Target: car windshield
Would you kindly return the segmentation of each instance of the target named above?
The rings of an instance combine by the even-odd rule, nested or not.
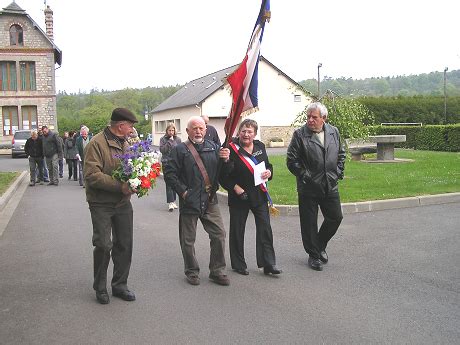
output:
[[[19,132],[15,132],[14,137],[16,139],[26,139],[30,138],[31,134],[29,131],[23,131]]]

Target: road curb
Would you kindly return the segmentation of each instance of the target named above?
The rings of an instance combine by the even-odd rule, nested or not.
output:
[[[20,185],[26,177],[28,175],[28,171],[22,171],[18,178],[15,179],[15,180],[0,198],[0,212],[2,212]]]
[[[422,206],[443,204],[460,202],[460,193],[446,193],[448,194],[428,195],[403,198],[380,200],[351,203],[342,203],[342,210],[343,214],[349,214],[385,210],[417,207]],[[280,211],[280,215],[285,216],[299,216],[299,209],[298,205],[279,205],[275,204],[274,206]],[[219,202],[227,203],[227,194],[219,191],[217,193]]]
[[[386,210],[404,208],[410,208],[423,206],[444,204],[460,202],[460,191],[452,193],[429,195],[392,199],[369,201],[350,203],[342,203],[342,210],[343,214],[348,214]],[[298,205],[279,205],[275,204],[274,206],[279,210],[281,216],[299,216]],[[219,203],[227,203],[227,193],[217,191],[217,195]],[[163,178],[163,173],[161,173],[159,178]]]

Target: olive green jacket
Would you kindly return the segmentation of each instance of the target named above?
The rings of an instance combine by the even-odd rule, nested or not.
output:
[[[105,130],[94,136],[86,146],[84,152],[84,175],[86,190],[86,198],[88,203],[96,205],[99,204],[105,204],[109,206],[117,206],[129,201],[130,196],[125,196],[122,192],[122,182],[116,180],[112,177],[112,173],[120,164],[120,159],[115,157],[115,155],[123,154],[127,150],[129,146],[125,140],[121,147],[119,142],[113,138],[113,134],[109,133],[108,126]]]

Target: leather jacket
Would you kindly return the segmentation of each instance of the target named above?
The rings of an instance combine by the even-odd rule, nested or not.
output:
[[[315,196],[322,197],[328,194],[338,193],[338,180],[343,178],[346,154],[338,129],[331,125],[326,123],[323,128],[324,132],[324,147],[309,128],[305,125],[295,131],[292,138],[287,151],[287,166],[291,173],[296,176],[297,182],[297,190],[299,194],[307,194],[310,196]]]

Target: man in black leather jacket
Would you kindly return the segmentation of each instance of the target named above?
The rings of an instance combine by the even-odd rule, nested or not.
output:
[[[337,128],[323,121],[327,116],[327,109],[323,104],[316,102],[310,104],[307,108],[307,123],[295,131],[287,151],[287,166],[290,171],[297,179],[297,185],[302,242],[305,250],[309,255],[308,264],[312,269],[322,271],[322,264],[328,262],[326,247],[329,241],[335,234],[343,218],[338,187],[338,180],[343,178],[346,153]],[[321,210],[324,220],[319,230],[317,222],[318,214],[318,206]]]
[[[199,275],[200,269],[195,254],[194,244],[196,236],[197,221],[200,220],[209,236],[211,250],[209,267],[210,271],[209,279],[220,285],[229,285],[229,280],[225,273],[225,231],[216,196],[214,192],[218,187],[218,168],[219,158],[228,161],[230,153],[229,149],[219,149],[218,145],[211,141],[205,139],[206,126],[204,121],[201,117],[195,116],[189,119],[187,126],[188,139],[174,147],[170,154],[170,159],[164,168],[165,182],[170,185],[179,196],[179,237],[184,263],[184,270],[187,282],[193,285],[199,285],[200,281]],[[207,184],[201,170],[188,145],[192,145],[201,159],[205,170],[208,176],[210,184]]]

